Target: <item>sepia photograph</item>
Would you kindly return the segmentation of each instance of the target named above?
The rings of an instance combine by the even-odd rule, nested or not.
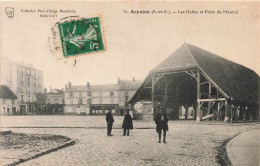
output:
[[[171,166],[175,165],[194,166],[259,166],[260,120],[259,98],[260,72],[260,1],[102,1],[51,1],[47,0],[27,1],[0,1],[0,166],[61,166],[106,166],[110,165],[121,166]]]

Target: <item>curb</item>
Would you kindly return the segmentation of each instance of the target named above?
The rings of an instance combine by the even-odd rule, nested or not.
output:
[[[6,131],[0,131],[0,135],[7,135],[12,133],[12,131],[10,130]]]
[[[226,148],[227,155],[232,165],[238,165],[234,162],[236,161],[231,149],[233,141],[240,135],[243,133],[241,133],[239,134],[228,142]]]
[[[247,132],[253,131],[255,130],[249,130],[247,131],[241,132],[241,133],[237,135],[227,143],[226,149],[227,155],[230,161],[233,166],[241,165],[237,160],[236,158],[240,156],[235,156],[233,153],[232,148],[233,142],[237,140],[238,138],[239,137],[243,134]]]
[[[53,152],[68,146],[75,144],[75,140],[71,140],[69,141],[68,141],[63,144],[59,145],[55,147],[50,148],[46,150],[42,150],[42,151],[35,154],[31,156],[25,158],[19,159],[15,161],[10,164],[5,165],[8,166],[14,166],[26,161],[36,158],[49,153]]]
[[[13,126],[15,127],[0,127],[1,128],[12,128],[10,129],[15,128],[20,128],[18,129],[23,128],[27,128],[31,129],[38,128],[63,128],[68,129],[72,128],[83,129],[107,129],[107,127],[25,127],[27,126],[23,127],[17,127]],[[133,128],[136,129],[155,129],[155,127],[135,127],[137,128]],[[121,129],[123,128],[117,127],[113,127],[113,129]]]

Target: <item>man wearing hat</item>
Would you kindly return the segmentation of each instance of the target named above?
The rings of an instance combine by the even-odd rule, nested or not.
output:
[[[161,108],[159,113],[157,115],[155,120],[156,126],[156,132],[157,132],[159,136],[159,140],[158,143],[161,143],[161,133],[163,129],[163,142],[166,143],[166,131],[168,131],[168,120],[167,115],[165,111],[165,109]]]
[[[113,115],[111,113],[111,109],[109,109],[108,113],[106,115],[107,129],[107,136],[113,136],[111,133],[114,120]]]

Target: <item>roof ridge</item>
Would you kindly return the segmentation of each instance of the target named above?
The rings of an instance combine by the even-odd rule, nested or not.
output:
[[[188,43],[184,42],[184,44],[188,50],[193,59],[199,68],[199,65],[197,61],[194,57],[194,56],[191,51],[188,45],[191,45]]]
[[[212,55],[222,59],[229,62],[230,63],[231,63],[238,66],[243,67],[253,72],[259,76],[257,72],[254,70],[243,65],[226,58],[226,57],[221,56],[217,54],[202,48],[191,44],[185,42],[184,45],[185,43],[190,51],[190,48],[188,46],[189,45],[193,47],[195,47],[195,48],[208,53]],[[193,55],[193,59],[194,58],[196,62],[197,62],[195,58],[194,57]]]

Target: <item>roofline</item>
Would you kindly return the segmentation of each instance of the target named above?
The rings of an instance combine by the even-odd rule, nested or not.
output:
[[[191,51],[189,47],[188,48],[188,43],[184,42],[186,43],[184,43],[188,50],[193,59],[197,65],[198,66],[199,66]]]
[[[202,67],[198,66],[199,70],[201,70],[201,71],[204,75],[205,78],[206,76],[207,80],[208,78],[210,82],[223,94],[226,98],[230,98],[217,84],[204,72],[205,71],[200,68]]]
[[[204,72],[204,69],[203,71],[199,65],[195,67],[186,68],[182,68],[178,69],[177,71],[181,72],[190,69],[188,70],[192,69],[196,69],[201,71],[204,76],[205,77],[225,96],[223,97],[230,98],[215,82]],[[141,89],[145,88],[143,87],[145,83],[146,79],[145,79],[138,89],[137,88],[136,92],[129,101],[129,103],[130,103],[134,102],[131,100],[135,98],[134,97],[138,94],[136,93],[141,93]],[[172,71],[173,72],[177,70],[164,70],[165,71],[161,70],[163,71],[158,71],[158,73],[167,71],[170,72]],[[157,73],[152,71],[148,74],[147,79],[151,73]],[[148,83],[150,80],[149,78]]]
[[[174,69],[170,69],[158,70],[156,71],[152,70],[151,73],[155,73],[168,72],[173,72],[174,71],[179,72],[177,71],[181,72],[187,70],[196,69],[199,67],[197,66],[192,66],[190,67],[180,68]]]

